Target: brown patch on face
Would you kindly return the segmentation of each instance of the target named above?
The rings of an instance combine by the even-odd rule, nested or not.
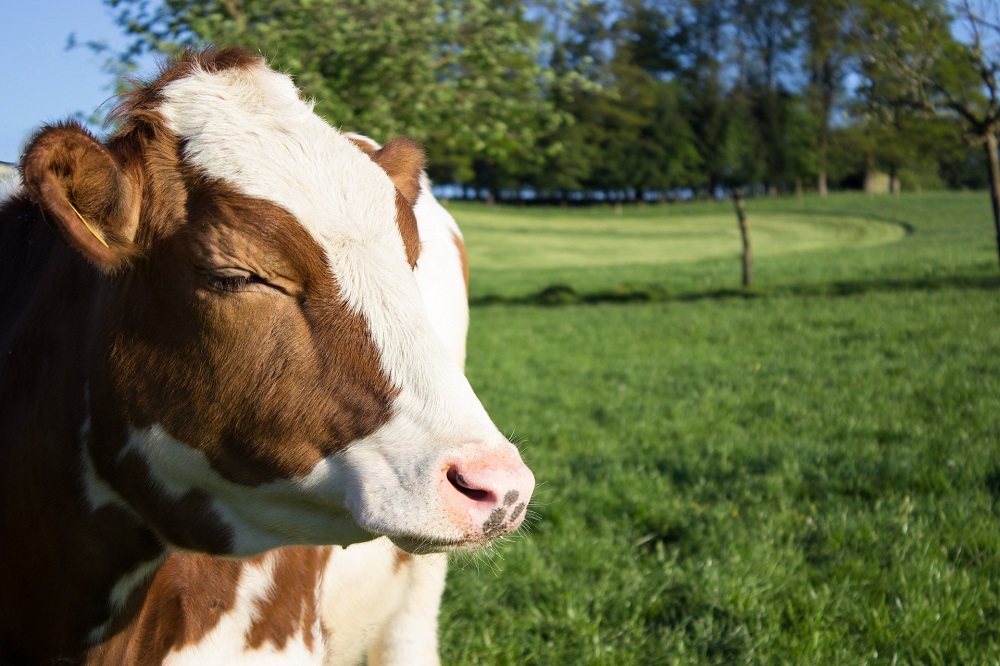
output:
[[[301,225],[279,205],[235,193],[219,182],[202,185],[188,197],[187,225],[158,246],[132,282],[134,289],[115,305],[125,312],[108,366],[113,395],[100,397],[100,403],[125,405],[125,418],[132,427],[145,428],[158,422],[173,437],[206,455],[216,471],[231,481],[249,486],[308,473],[322,458],[375,431],[390,418],[390,404],[396,392],[382,370],[380,358],[365,320],[347,307],[327,265],[324,252]],[[229,288],[224,280],[233,273],[255,276],[252,281]],[[129,501],[143,501],[130,492]]]
[[[469,266],[466,252],[466,248],[462,239],[458,234],[453,231],[452,234],[452,239],[458,250],[462,269],[464,282],[466,290],[467,296],[469,292]]]
[[[271,552],[275,560],[271,593],[258,607],[254,621],[246,635],[247,645],[251,648],[258,648],[268,642],[281,651],[288,641],[301,633],[307,649],[313,650],[313,628],[318,625],[318,596],[321,588],[323,572],[331,552],[330,547],[318,548],[290,547]]]

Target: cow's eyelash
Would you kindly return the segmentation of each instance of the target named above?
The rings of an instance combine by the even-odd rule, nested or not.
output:
[[[221,291],[238,291],[251,284],[251,276],[209,276],[209,283],[212,288]]]
[[[210,287],[218,291],[229,292],[235,292],[242,291],[253,285],[258,284],[270,286],[268,282],[262,277],[251,273],[246,274],[230,275],[224,275],[212,274],[208,276],[208,282]]]

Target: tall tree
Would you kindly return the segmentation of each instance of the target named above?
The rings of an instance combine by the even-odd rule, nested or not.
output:
[[[759,137],[758,147],[767,166],[763,176],[772,192],[776,192],[781,185],[794,178],[790,122],[800,119],[793,111],[790,92],[793,76],[798,70],[797,56],[801,39],[801,14],[799,6],[791,0],[735,0],[734,11],[731,21],[733,25],[737,76],[733,93],[750,103]]]
[[[665,5],[663,11],[668,13],[672,28],[665,41],[665,61],[671,63],[672,73],[679,83],[681,109],[691,129],[696,149],[700,158],[702,183],[707,196],[712,196],[717,185],[726,178],[729,167],[726,163],[725,148],[728,125],[726,102],[727,89],[725,78],[727,47],[730,41],[730,10],[728,3],[715,0],[685,0]]]
[[[865,0],[856,15],[856,34],[867,51],[863,70],[871,84],[869,89],[881,91],[882,101],[922,109],[933,114],[955,118],[969,139],[982,145],[986,156],[998,254],[1000,259],[1000,161],[998,157],[997,134],[1000,129],[1000,4],[993,0],[908,0],[901,2]]]
[[[849,37],[849,13],[850,3],[846,0],[798,0],[803,6],[805,25],[805,66],[808,76],[807,98],[811,111],[817,120],[818,132],[816,147],[816,174],[817,190],[822,198],[828,195],[828,161],[832,115],[837,99],[843,88],[853,54]]]

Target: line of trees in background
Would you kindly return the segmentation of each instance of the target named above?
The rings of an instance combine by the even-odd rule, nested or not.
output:
[[[121,72],[149,53],[169,54],[190,46],[240,44],[265,54],[275,66],[290,72],[331,123],[381,139],[405,133],[427,144],[431,175],[439,183],[457,183],[494,194],[525,192],[568,198],[590,192],[641,199],[678,195],[713,195],[723,188],[746,186],[769,193],[813,189],[824,195],[829,187],[872,187],[877,173],[889,187],[987,187],[990,178],[988,153],[980,148],[996,136],[996,71],[1000,53],[1000,2],[932,0],[546,0],[526,3],[498,0],[105,0],[134,41],[127,53],[111,54]]]
[[[565,201],[592,197],[635,200],[719,195],[732,189],[771,193],[814,190],[825,196],[829,187],[911,187],[991,188],[1000,249],[1000,180],[996,136],[1000,120],[997,74],[1000,69],[1000,3],[995,0],[542,0],[527,3],[495,0],[104,0],[133,42],[125,53],[113,53],[95,42],[88,46],[107,53],[109,66],[122,75],[149,54],[170,54],[189,47],[239,44],[261,52],[277,67],[289,72],[332,124],[383,140],[404,133],[425,143],[432,179],[498,198],[527,195]]]

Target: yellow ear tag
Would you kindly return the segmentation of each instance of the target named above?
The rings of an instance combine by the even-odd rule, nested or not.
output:
[[[72,203],[67,200],[67,201],[74,212],[80,220],[91,233],[94,237],[98,239],[105,248],[109,248],[109,245],[85,219]]]

